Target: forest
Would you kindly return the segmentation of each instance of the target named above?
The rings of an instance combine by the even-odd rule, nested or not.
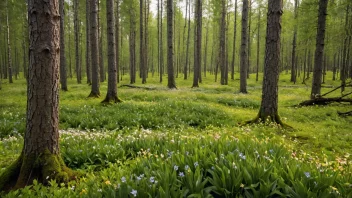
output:
[[[30,0],[24,1],[0,0],[0,197],[224,197],[352,197],[352,0],[92,0]]]

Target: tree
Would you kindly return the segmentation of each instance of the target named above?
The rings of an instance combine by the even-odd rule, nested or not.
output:
[[[192,87],[199,87],[199,81],[201,66],[201,59],[202,39],[202,0],[196,0],[196,7],[195,20],[196,24],[195,33],[195,54],[194,59],[195,57],[194,64],[194,76],[193,83]]]
[[[223,0],[221,2],[221,18],[219,36],[219,62],[221,70],[221,79],[220,81],[221,85],[225,85],[226,83],[226,71],[227,73],[226,66],[226,61],[227,63],[226,56],[226,6],[226,2],[227,1]]]
[[[264,73],[261,106],[258,115],[254,120],[249,122],[267,122],[265,121],[274,122],[283,125],[278,114],[278,83],[279,79],[280,51],[281,22],[281,18],[283,10],[283,0],[269,0],[268,3],[267,26],[266,39],[265,54]]]
[[[98,51],[99,53],[98,44],[98,18],[97,13],[98,15],[97,8],[97,1],[99,0],[91,0],[90,3],[90,28],[91,26],[90,33],[90,41],[91,47],[90,51],[91,51],[92,81],[91,92],[89,96],[90,97],[98,97],[100,96],[99,83],[99,60]]]
[[[86,66],[87,84],[89,84],[89,86],[92,82],[91,77],[92,79],[91,70],[91,62],[90,55],[91,57],[90,48],[91,47],[90,40],[90,22],[89,24],[90,18],[90,14],[89,12],[90,8],[89,3],[90,5],[89,0],[86,0]]]
[[[11,52],[10,35],[9,17],[9,9],[8,0],[6,0],[6,12],[7,10],[6,17],[7,34],[7,55],[8,61],[7,63],[8,67],[9,83],[13,83],[12,74],[12,63]]]
[[[188,79],[187,78],[188,71],[189,57],[189,51],[190,37],[190,33],[191,29],[190,25],[191,21],[190,16],[191,4],[190,0],[185,0],[187,1],[186,4],[186,19],[187,17],[187,13],[188,15],[188,29],[187,33],[186,50],[186,59],[184,67],[184,80]],[[186,27],[186,22],[185,25]],[[188,7],[188,11],[187,9]]]
[[[60,8],[60,48],[60,75],[61,89],[64,91],[68,91],[67,84],[66,65],[65,49],[64,28],[64,14],[65,16],[64,9],[64,0],[60,0],[59,4]]]
[[[114,11],[114,0],[107,0],[106,5],[107,30],[108,48],[108,88],[106,97],[103,102],[108,103],[111,101],[115,102],[121,102],[121,101],[117,96],[117,79],[116,58],[116,53],[114,26],[115,28]]]
[[[296,61],[296,56],[297,38],[297,22],[298,12],[298,0],[295,0],[294,14],[294,18],[295,22],[294,29],[292,45],[292,49],[291,64],[291,82],[297,83],[296,82],[296,77],[297,79],[296,72],[297,68]]]
[[[147,76],[145,71],[146,69],[146,64],[145,59],[146,61],[145,52],[146,48],[145,47],[145,39],[144,30],[145,30],[143,26],[144,26],[144,15],[143,8],[144,0],[140,0],[140,69],[142,80],[142,84],[145,84],[146,82],[146,76]]]
[[[318,23],[316,41],[316,48],[314,60],[314,67],[313,78],[311,94],[311,99],[316,99],[314,98],[320,97],[321,92],[322,74],[323,64],[324,46],[325,32],[326,22],[327,8],[328,0],[320,0],[319,3],[318,19]]]
[[[248,34],[248,0],[243,0],[242,20],[242,24],[241,41],[241,47],[240,66],[240,92],[243,93],[247,93],[247,77],[248,57],[248,45],[247,47],[248,42],[247,38]]]
[[[173,57],[173,47],[174,49],[173,42],[173,0],[167,0],[167,58],[168,78],[168,85],[167,85],[169,89],[176,89],[175,77],[174,76]]]
[[[235,0],[235,4],[234,19],[235,17],[234,22],[234,29],[233,46],[232,60],[231,64],[231,79],[234,80],[235,70],[235,61],[236,49],[236,45],[237,29],[237,0]]]
[[[59,92],[60,34],[59,32],[60,28],[59,0],[46,1],[28,0],[29,14],[30,50],[30,55],[28,79],[28,87],[27,118],[23,149],[18,159],[5,170],[0,177],[0,190],[7,190],[13,188],[20,188],[31,184],[34,179],[47,184],[49,180],[54,179],[59,183],[66,182],[74,176],[73,172],[66,167],[60,155],[58,125],[59,121],[58,116],[59,109],[58,106],[59,100],[58,96]]]
[[[74,33],[75,51],[75,63],[77,83],[80,84],[81,82],[82,75],[81,74],[80,58],[79,53],[79,39],[80,41],[79,34],[80,29],[79,25],[78,14],[79,0],[74,0],[74,28],[75,32]]]
[[[260,30],[261,14],[261,5],[260,3],[262,2],[259,2],[258,5],[258,18],[257,35],[257,57],[256,74],[256,81],[258,81],[259,75],[259,71],[260,55]]]

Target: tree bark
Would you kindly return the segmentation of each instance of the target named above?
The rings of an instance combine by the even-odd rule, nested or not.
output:
[[[102,12],[101,13],[100,4],[101,4],[100,0],[98,0],[98,35],[98,41],[99,45],[98,50],[99,68],[99,72],[100,82],[104,82],[105,80],[105,69],[104,64],[103,47],[103,27],[103,23],[101,23],[101,18],[100,16]]]
[[[79,49],[79,28],[78,11],[78,0],[74,0],[74,25],[75,33],[74,31],[75,49],[75,63],[77,83],[80,84],[81,82],[82,77],[81,74],[80,62]]]
[[[247,48],[248,40],[247,38],[248,34],[248,0],[243,0],[242,20],[242,24],[241,41],[241,48],[240,67],[240,92],[243,93],[247,93],[247,76],[248,58],[248,52],[247,54],[248,46]]]
[[[256,81],[260,80],[259,79],[259,67],[260,59],[259,61],[260,51],[260,25],[261,15],[260,4],[259,7],[258,20],[257,35],[257,59],[256,74]]]
[[[291,66],[291,77],[290,81],[296,83],[296,77],[297,79],[296,73],[297,67],[295,59],[296,59],[296,55],[297,39],[297,27],[298,9],[298,0],[295,0],[294,15],[294,21],[295,21],[293,37],[292,45],[292,49]]]
[[[7,33],[7,61],[8,71],[8,75],[9,83],[13,83],[12,74],[12,63],[11,52],[10,35],[9,18],[9,13],[8,13],[9,11],[8,0],[6,0],[6,8],[7,12],[6,17]]]
[[[280,48],[281,22],[281,18],[283,11],[283,0],[269,0],[268,3],[267,27],[266,44],[265,57],[264,74],[262,96],[261,106],[258,115],[258,120],[262,122],[266,122],[268,118],[270,122],[275,122],[279,124],[283,124],[282,123],[278,114],[278,86],[279,76],[280,54]]]
[[[162,83],[162,77],[164,73],[164,56],[163,39],[163,0],[161,0],[160,3],[160,7],[161,11],[160,16],[160,77],[159,75],[160,79],[160,83]]]
[[[114,29],[115,25],[114,14],[114,0],[107,0],[106,3],[106,8],[107,28],[107,32],[108,46],[107,50],[108,54],[108,84],[107,93],[105,99],[102,101],[106,103],[112,102],[116,103],[122,101],[118,98],[117,93],[117,79],[116,58],[116,51],[115,34]]]
[[[194,66],[194,75],[192,88],[195,87],[199,87],[199,82],[201,66],[201,57],[202,49],[201,51],[202,45],[202,0],[196,0],[196,6],[195,21],[196,25],[195,32],[195,54],[194,59],[195,57]]]
[[[237,0],[235,0],[235,4],[234,19],[234,29],[233,46],[233,50],[231,66],[231,79],[234,80],[235,70],[235,63],[236,49],[236,45],[237,29]]]
[[[59,6],[60,8],[60,48],[60,75],[61,89],[64,91],[68,91],[67,84],[66,66],[65,47],[65,42],[64,35],[65,37],[64,26],[64,15],[65,17],[64,8],[64,0],[60,0]]]
[[[91,52],[92,74],[92,81],[91,92],[89,96],[90,97],[100,97],[99,82],[100,84],[99,73],[99,54],[98,56],[99,51],[98,46],[99,46],[98,37],[98,15],[97,6],[98,0],[91,0],[90,3],[90,28],[91,26],[90,33]]]
[[[175,76],[174,78],[173,55],[173,17],[173,0],[167,0],[167,57],[168,77],[168,88],[171,89],[176,89]]]
[[[60,155],[59,144],[58,120],[59,86],[60,43],[60,25],[59,4],[59,0],[46,1],[41,1],[29,0],[28,3],[29,10],[30,54],[27,96],[28,96],[27,109],[27,118],[26,129],[24,137],[24,146],[19,158],[0,175],[0,190],[8,190],[13,188],[17,189],[32,184],[34,179],[47,184],[51,179],[55,179],[57,183],[66,182],[73,176],[73,172],[66,167]],[[48,74],[46,75],[37,75],[39,74]]]
[[[190,22],[191,2],[188,1],[190,0],[186,1],[188,2],[188,28],[187,39],[186,56],[186,60],[184,68],[184,79],[185,81],[188,77],[187,76],[188,72],[189,56],[189,51],[190,37],[190,33],[191,29]]]
[[[117,83],[119,83],[120,69],[120,44],[119,40],[120,34],[120,21],[119,23],[120,17],[119,4],[120,0],[116,0],[116,11],[115,26],[115,30],[116,34],[115,39],[116,57],[115,55],[116,59],[115,61],[116,65]]]
[[[91,29],[89,21],[90,21],[90,14],[89,12],[90,8],[89,4],[89,0],[86,0],[86,66],[87,84],[91,85],[90,84],[92,83],[91,66],[91,49],[90,29]]]
[[[221,3],[221,18],[219,36],[219,61],[221,73],[220,78],[220,83],[221,85],[225,85],[226,83],[226,60],[226,19],[226,8],[225,4],[226,4],[225,0],[222,0]]]
[[[140,52],[139,50],[140,56],[140,71],[142,79],[142,84],[144,84],[146,83],[145,66],[146,68],[145,61],[145,55],[144,50],[145,52],[145,48],[144,27],[144,16],[143,7],[144,1],[142,0],[140,0]]]
[[[249,2],[248,15],[248,45],[247,47],[248,51],[247,50],[248,56],[247,55],[248,60],[246,61],[248,61],[247,66],[247,79],[249,79],[250,75],[251,59],[250,61],[251,53],[251,28],[252,12],[252,0],[247,1]]]
[[[320,0],[319,4],[318,23],[317,33],[316,40],[316,47],[314,65],[313,81],[312,84],[311,99],[313,99],[320,96],[321,92],[322,75],[323,63],[324,46],[325,32],[326,22],[327,8],[328,0]]]

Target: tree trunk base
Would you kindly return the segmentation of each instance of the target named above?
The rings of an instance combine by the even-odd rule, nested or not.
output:
[[[113,103],[119,103],[123,101],[121,100],[115,95],[108,95],[108,93],[106,97],[101,103],[107,104],[112,102]]]
[[[99,98],[100,96],[100,94],[99,93],[95,93],[91,92],[88,97],[91,98]]]
[[[57,183],[67,183],[68,181],[76,179],[78,173],[68,168],[64,163],[61,156],[51,153],[47,150],[38,156],[26,156],[22,153],[18,159],[5,170],[0,176],[0,191],[8,191],[18,189],[33,184],[33,181],[36,180],[41,183],[46,184],[51,180],[56,180]]]
[[[290,126],[282,122],[282,121],[279,115],[277,114],[273,115],[267,115],[263,116],[259,115],[255,118],[252,120],[246,121],[243,123],[239,125],[243,126],[253,124],[257,124],[261,123],[268,124],[272,124],[272,123],[276,124],[280,127],[287,129],[292,129],[294,128]]]

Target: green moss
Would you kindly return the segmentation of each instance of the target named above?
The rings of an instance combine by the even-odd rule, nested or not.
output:
[[[66,183],[70,180],[75,178],[76,174],[71,169],[67,168],[62,159],[60,155],[52,154],[49,150],[45,150],[42,154],[38,155],[21,156],[10,166],[7,169],[0,177],[0,191],[4,190],[7,191],[13,188],[15,189],[22,188],[33,183],[34,179],[46,185],[48,181],[52,179],[59,183]]]
[[[9,166],[0,176],[0,192],[4,190],[5,191],[9,190],[15,183],[19,174],[22,161],[22,154],[18,159]]]

